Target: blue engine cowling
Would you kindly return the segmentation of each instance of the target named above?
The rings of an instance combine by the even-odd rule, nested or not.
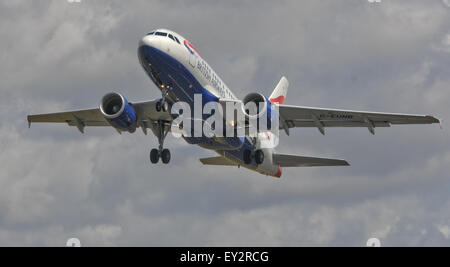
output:
[[[136,130],[136,115],[135,111],[125,97],[120,94],[116,93],[107,93],[102,99],[100,105],[100,109],[103,115],[108,122],[115,128],[123,131],[127,131],[131,133]]]
[[[251,120],[257,118],[258,122],[258,130],[263,130],[262,127],[261,122],[267,122],[266,129],[269,130],[273,130],[271,126],[277,128],[279,124],[278,112],[277,106],[272,104],[268,98],[263,95],[259,93],[250,93],[244,97],[243,101],[243,107],[242,105],[244,116],[245,114],[246,119]],[[255,104],[256,110],[249,110],[247,104],[251,104],[251,103]]]

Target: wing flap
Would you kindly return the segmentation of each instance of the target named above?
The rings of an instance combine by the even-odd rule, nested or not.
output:
[[[226,158],[221,156],[216,156],[218,157],[214,157],[202,158],[201,157],[200,162],[205,165],[212,165],[229,166],[237,166],[237,164],[231,161]]]
[[[99,127],[106,126],[110,126],[110,124],[106,121],[105,120],[101,121],[94,121],[82,120],[84,126],[90,126]],[[67,122],[69,126],[78,126],[78,123],[74,120],[72,120]]]
[[[303,167],[326,166],[348,166],[350,165],[347,161],[340,159],[322,158],[301,156],[285,154],[273,154],[273,162],[280,165],[282,167]]]
[[[367,127],[367,123],[366,122],[356,121],[321,121],[324,127]],[[313,121],[303,120],[292,120],[287,122],[290,128],[295,127],[317,127],[315,123]],[[390,123],[388,122],[373,122],[375,127],[390,127]]]

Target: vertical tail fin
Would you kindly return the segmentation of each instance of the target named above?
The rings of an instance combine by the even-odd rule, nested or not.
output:
[[[270,102],[274,103],[283,104],[284,104],[288,89],[289,83],[287,79],[283,76],[280,80],[279,82],[272,93],[269,98]]]

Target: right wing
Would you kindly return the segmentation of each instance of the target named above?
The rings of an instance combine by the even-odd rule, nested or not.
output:
[[[70,111],[65,112],[42,114],[32,115],[28,115],[27,119],[30,125],[32,122],[55,123],[67,123],[71,126],[76,126],[78,120],[86,126],[109,126],[109,123],[105,119],[99,109],[100,108],[93,108],[95,109],[90,109]]]
[[[80,132],[84,133],[84,126],[111,126],[102,114],[99,108],[94,108],[92,109],[78,110],[63,112],[43,114],[30,115],[26,116],[29,124],[37,122],[42,123],[66,123],[70,126],[76,126]],[[137,126],[142,128],[145,134],[147,128],[153,129],[152,124],[159,120],[170,122],[173,120],[169,112],[156,112],[155,105],[158,100],[153,100],[151,101],[133,103],[132,106],[135,111],[137,118]]]
[[[295,155],[281,154],[273,154],[273,162],[280,165],[282,167],[302,167],[325,166],[348,166],[350,165],[347,161],[339,159],[322,158],[310,157],[299,156]]]

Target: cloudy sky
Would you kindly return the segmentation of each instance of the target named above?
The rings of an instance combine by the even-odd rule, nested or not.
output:
[[[450,148],[449,127],[445,122],[449,118],[450,86],[450,2],[446,0],[386,0],[376,5],[365,0],[292,1],[136,1],[83,0],[78,4],[70,4],[66,0],[18,1],[0,1],[0,238],[0,246],[63,246],[69,237],[78,237],[85,246],[135,246],[364,246],[368,238],[377,236],[385,246],[450,246]],[[95,107],[104,94],[111,91],[121,92],[132,101],[158,98],[159,94],[138,63],[137,48],[139,38],[152,29],[163,27],[174,30],[189,39],[239,98],[255,91],[269,94],[283,74],[290,82],[287,104],[421,114],[432,114],[444,120],[444,130],[435,125],[399,126],[378,129],[373,137],[367,129],[329,129],[324,137],[315,129],[295,129],[289,138],[283,134],[278,151],[303,155],[344,158],[353,165],[345,167],[284,169],[282,179],[269,178],[244,169],[202,166],[197,159],[214,154],[169,136],[165,145],[173,151],[171,165],[150,165],[148,155],[150,149],[157,146],[156,137],[141,133],[119,135],[111,128],[88,128],[85,135],[66,125],[35,124],[27,129],[26,114]]]

